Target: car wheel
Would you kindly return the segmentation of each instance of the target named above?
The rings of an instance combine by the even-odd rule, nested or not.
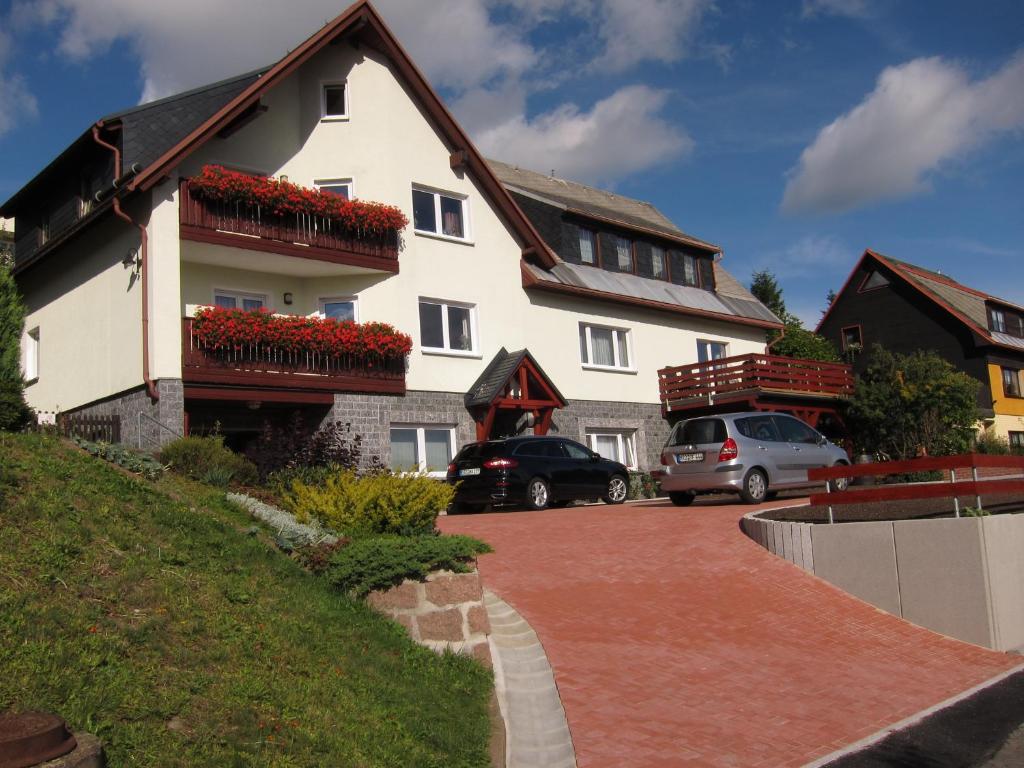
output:
[[[689,492],[669,492],[669,498],[673,505],[678,506],[689,506],[694,501],[696,494]]]
[[[609,481],[606,493],[602,496],[602,500],[607,504],[620,504],[625,501],[628,495],[628,481],[620,475],[613,475]]]
[[[527,508],[533,510],[543,510],[549,505],[550,499],[550,493],[548,484],[540,477],[531,479],[527,486],[526,501]]]
[[[844,492],[849,488],[850,482],[850,478],[844,477],[840,477],[828,481],[828,488],[830,492]],[[841,462],[833,466],[847,466]]]
[[[768,484],[766,475],[761,469],[753,468],[748,471],[744,477],[742,487],[739,493],[743,501],[748,504],[758,504],[764,501],[768,493]]]

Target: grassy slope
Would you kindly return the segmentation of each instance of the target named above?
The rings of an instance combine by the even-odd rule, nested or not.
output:
[[[489,673],[468,659],[436,655],[411,643],[396,625],[332,590],[271,548],[265,535],[246,535],[251,521],[208,487],[169,477],[155,484],[130,477],[52,438],[0,434],[0,708],[38,708],[58,712],[76,728],[97,733],[106,743],[110,766],[474,766],[487,764]]]

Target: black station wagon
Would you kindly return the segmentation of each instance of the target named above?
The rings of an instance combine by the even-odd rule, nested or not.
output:
[[[575,500],[602,500],[610,504],[620,504],[627,498],[630,474],[624,465],[604,458],[577,442],[563,438],[526,436],[468,444],[462,448],[448,467],[447,482],[458,485],[452,508],[453,512],[480,512],[486,505],[521,505],[533,510],[564,506]]]

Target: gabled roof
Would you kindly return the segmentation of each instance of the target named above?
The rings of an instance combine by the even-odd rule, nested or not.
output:
[[[580,215],[618,224],[654,234],[714,252],[721,251],[719,247],[685,233],[655,207],[648,202],[634,199],[572,181],[528,170],[493,159],[487,160],[494,172],[507,188],[514,192],[519,192]]]
[[[106,116],[99,122],[104,125],[120,123],[123,131],[122,146],[122,164],[125,169],[138,162],[145,169],[267,72],[267,67],[250,72]]]
[[[331,41],[348,34],[358,34],[363,42],[386,55],[447,142],[453,154],[452,163],[466,168],[523,243],[524,254],[549,267],[559,262],[509,194],[368,0],[357,1],[271,67],[109,116],[109,121],[119,120],[131,132],[125,138],[137,161],[144,166],[125,188],[129,192],[148,190],[165,178],[182,160],[255,107],[263,94],[284,80]],[[159,125],[158,118],[171,122],[168,126]],[[45,169],[30,185],[47,175]],[[88,140],[86,132],[76,143]],[[123,168],[132,161],[127,156]],[[103,119],[95,125],[103,127]]]
[[[543,382],[564,405],[566,401],[527,349],[511,352],[502,347],[470,388],[464,398],[466,408],[489,406],[504,390],[510,379],[527,359],[539,375],[543,378]]]
[[[989,330],[987,307],[991,302],[1024,313],[1024,307],[964,285],[943,274],[892,258],[868,248],[857,263],[839,294],[845,293],[850,285],[850,279],[859,271],[866,260],[872,260],[888,269],[924,296],[957,319],[983,341],[996,345],[1009,347],[1019,351],[1024,349],[1024,340],[1010,335]],[[819,331],[831,312],[831,307],[818,324]]]

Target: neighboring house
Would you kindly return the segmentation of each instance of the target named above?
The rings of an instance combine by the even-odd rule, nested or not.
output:
[[[985,425],[1020,449],[1024,444],[1024,307],[960,284],[948,276],[866,250],[816,330],[834,342],[859,373],[864,364],[863,351],[876,342],[891,351],[905,354],[920,350],[932,350],[981,383],[978,400]]]
[[[301,408],[309,421],[342,420],[364,437],[364,451],[393,465],[443,472],[457,446],[474,439],[526,430],[556,430],[637,467],[655,466],[667,429],[659,408],[657,370],[666,364],[764,350],[765,332],[780,323],[716,264],[720,249],[685,235],[647,204],[484,161],[368,2],[359,1],[271,67],[109,116],[98,121],[0,209],[0,215],[16,217],[16,276],[29,308],[23,342],[29,404],[41,410],[119,415],[123,440],[150,449],[182,433],[218,430],[239,445],[264,423]],[[210,355],[197,345],[193,319],[197,306],[210,305],[386,322],[411,335],[415,345],[402,370],[382,370],[358,361],[336,370],[311,355],[284,365],[239,348],[230,359]],[[410,225],[389,237],[334,237],[323,219],[277,219],[258,208],[239,210],[195,196],[195,179],[210,163],[399,207]],[[590,231],[591,252],[580,251]]]

